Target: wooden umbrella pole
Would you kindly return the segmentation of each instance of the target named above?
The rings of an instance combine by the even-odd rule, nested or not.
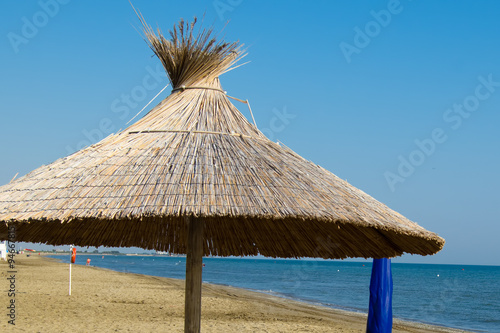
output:
[[[202,268],[203,246],[203,232],[204,222],[202,219],[191,217],[186,217],[188,229],[186,272],[185,301],[185,333],[199,333],[201,324],[201,304],[202,282]]]

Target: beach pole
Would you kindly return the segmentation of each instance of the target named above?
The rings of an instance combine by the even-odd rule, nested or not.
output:
[[[70,247],[70,255],[71,253],[69,268],[69,294],[71,297],[71,286],[72,268],[72,264],[75,263],[76,257],[76,249],[72,244]]]
[[[71,296],[71,273],[72,275],[71,270],[72,265],[70,262],[69,267],[69,296]]]
[[[70,258],[69,269],[69,296],[71,296],[71,284],[72,268],[72,261]],[[70,246],[70,254],[72,254],[73,250],[72,251],[73,247],[74,246]]]
[[[204,223],[203,219],[196,218],[189,216],[186,220],[188,228],[187,251],[186,270],[185,303],[185,333],[200,333],[201,321],[201,303],[202,281],[202,269],[203,247],[203,231]]]
[[[393,285],[391,267],[391,260],[386,258],[373,260],[372,272],[370,284],[370,296],[368,317],[366,333],[391,333],[393,320],[392,315],[392,297]]]

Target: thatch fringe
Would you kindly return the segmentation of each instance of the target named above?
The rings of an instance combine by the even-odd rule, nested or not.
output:
[[[342,221],[331,223],[314,220],[291,219],[283,220],[268,220],[222,216],[218,217],[205,218],[204,237],[204,255],[224,256],[254,256],[258,254],[270,257],[292,258],[307,257],[326,258],[324,259],[359,257],[370,258],[393,257],[401,255],[405,252],[426,255],[434,253],[440,249],[440,245],[412,233],[403,234],[390,230],[382,230],[369,227],[361,228]],[[65,223],[58,221],[49,221],[33,223],[16,223],[16,241],[40,242],[52,245],[74,244],[80,246],[89,246],[138,247],[152,250],[165,251],[175,254],[187,254],[187,228],[182,219],[167,217],[150,217],[139,219],[108,220],[90,219],[80,219]],[[0,234],[5,231],[6,224],[0,224]]]

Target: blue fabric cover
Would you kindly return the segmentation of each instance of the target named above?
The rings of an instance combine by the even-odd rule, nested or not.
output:
[[[372,333],[390,333],[392,330],[392,297],[393,285],[391,269],[391,260],[384,258],[382,259],[374,259],[373,262],[370,286],[370,296],[368,317],[367,326],[367,332]]]

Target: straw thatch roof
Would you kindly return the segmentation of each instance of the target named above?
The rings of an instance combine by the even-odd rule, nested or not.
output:
[[[312,257],[335,258],[358,257],[391,257],[407,253],[426,255],[435,253],[443,247],[444,240],[397,213],[328,171],[301,157],[288,148],[270,141],[238,111],[221,88],[218,76],[227,71],[242,55],[237,43],[220,43],[211,37],[211,31],[201,31],[197,38],[193,38],[193,26],[181,22],[168,40],[145,25],[147,40],[164,65],[174,88],[173,93],[130,127],[87,148],[38,169],[0,188],[0,235],[4,235],[8,223],[16,223],[16,240],[54,244],[73,244],[81,246],[131,246],[186,254],[186,217],[202,218],[204,222],[204,255],[262,255],[276,257]]]

